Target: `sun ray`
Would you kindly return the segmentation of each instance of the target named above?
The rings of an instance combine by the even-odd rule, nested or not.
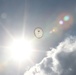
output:
[[[8,29],[7,29],[3,24],[2,27],[5,31],[10,37],[12,39],[14,39],[13,35],[12,35]]]

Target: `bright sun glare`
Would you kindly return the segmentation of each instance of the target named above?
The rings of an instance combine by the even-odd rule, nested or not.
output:
[[[31,56],[33,50],[31,42],[29,42],[29,40],[22,38],[17,39],[19,38],[15,39],[14,39],[10,46],[10,55],[13,60],[17,62],[22,62],[29,59]]]

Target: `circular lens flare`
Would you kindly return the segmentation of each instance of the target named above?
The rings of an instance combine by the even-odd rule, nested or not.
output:
[[[61,20],[60,19],[59,24],[63,25],[63,21]]]
[[[71,16],[66,16],[68,15],[64,16],[64,21],[69,21],[70,17]]]
[[[53,28],[50,32],[51,33],[56,33],[58,31],[57,28]]]
[[[69,29],[72,25],[73,23],[73,15],[72,15],[69,13],[62,13],[58,16],[57,21],[58,25],[62,25],[62,29],[65,30]]]

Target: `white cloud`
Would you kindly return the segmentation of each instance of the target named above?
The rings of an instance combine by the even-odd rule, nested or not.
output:
[[[47,57],[46,57],[38,64],[37,64],[28,71],[24,73],[26,74],[23,75],[76,75],[76,37],[72,37],[68,38],[59,44],[60,45],[56,47],[58,48],[54,49],[54,48],[50,51],[47,52]]]

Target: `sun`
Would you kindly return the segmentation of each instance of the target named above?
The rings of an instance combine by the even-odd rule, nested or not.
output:
[[[10,56],[13,61],[18,62],[22,62],[26,60],[30,59],[31,55],[33,51],[33,47],[31,42],[28,40],[24,38],[18,38],[14,39],[11,43],[10,48]]]

